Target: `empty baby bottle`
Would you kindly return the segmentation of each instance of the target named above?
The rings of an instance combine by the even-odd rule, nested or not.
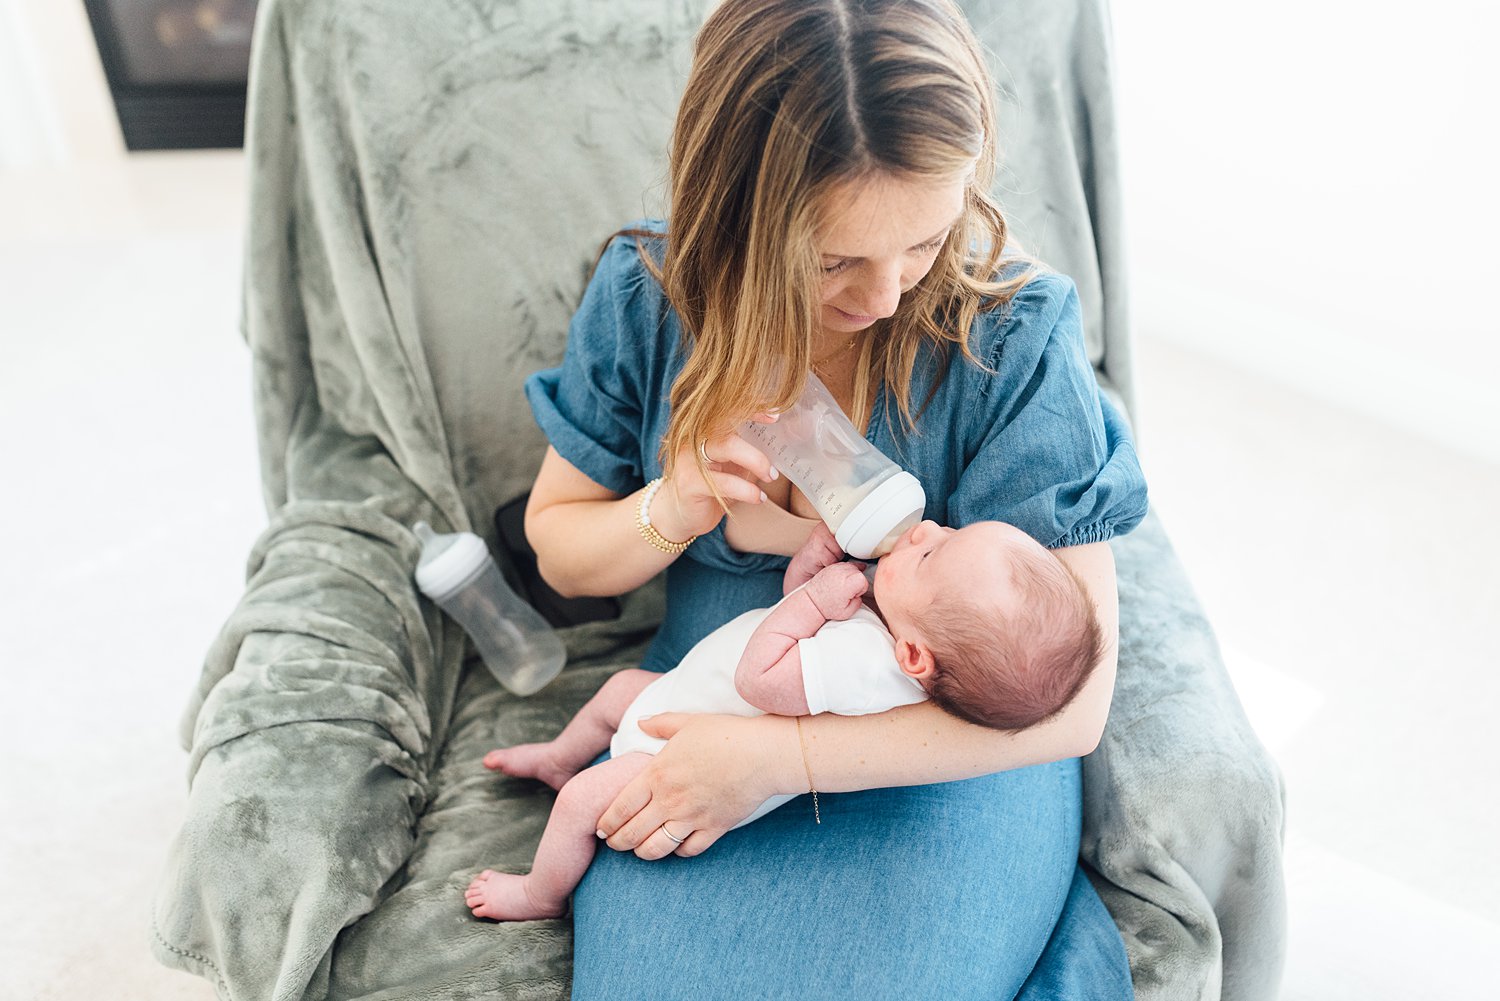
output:
[[[925,507],[925,492],[916,477],[904,470],[858,433],[827,388],[810,373],[802,397],[773,423],[745,422],[739,434],[758,449],[808,498],[846,553],[860,559],[884,556],[902,535],[921,520]]]
[[[561,640],[536,610],[510,590],[482,539],[472,533],[438,534],[424,520],[413,527],[423,546],[415,574],[419,588],[462,626],[475,644],[486,666],[503,686],[518,696],[527,696],[540,690],[559,673],[567,657]]]

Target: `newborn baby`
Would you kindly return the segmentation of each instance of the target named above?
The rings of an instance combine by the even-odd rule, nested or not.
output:
[[[826,526],[819,525],[787,567],[783,599],[771,608],[748,611],[706,636],[666,675],[632,668],[613,675],[553,741],[491,751],[484,766],[511,776],[538,778],[560,791],[528,876],[483,871],[465,893],[474,915],[510,921],[559,916],[594,855],[598,817],[666,741],[644,734],[637,720],[667,711],[753,715],[868,714],[929,699],[953,715],[990,728],[1017,730],[1036,724],[1067,706],[1103,655],[1101,631],[1085,591],[1060,560],[1020,530],[1002,522],[979,522],[956,531],[926,520],[907,533],[875,567],[872,586],[860,564],[847,562]],[[793,797],[769,799],[738,825],[748,824]],[[612,758],[587,767],[608,745]],[[680,844],[690,832],[668,832]]]

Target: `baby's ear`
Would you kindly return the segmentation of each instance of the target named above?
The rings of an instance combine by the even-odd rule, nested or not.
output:
[[[929,648],[921,642],[908,639],[897,639],[895,642],[897,662],[904,674],[925,685],[931,678],[935,670],[935,660]]]

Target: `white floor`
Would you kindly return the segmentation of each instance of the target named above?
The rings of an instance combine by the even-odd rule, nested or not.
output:
[[[206,983],[156,966],[146,951],[148,899],[185,800],[185,756],[176,743],[175,724],[203,652],[238,595],[245,556],[262,523],[244,349],[236,333],[244,163],[236,153],[134,156],[126,165],[58,177],[0,176],[0,430],[8,487],[0,503],[8,550],[0,591],[6,698],[0,706],[0,795],[9,821],[0,827],[0,999],[209,999]],[[1210,612],[1251,716],[1285,772],[1289,789],[1287,859],[1292,935],[1283,997],[1309,1001],[1474,997],[1494,988],[1482,956],[1500,955],[1500,813],[1495,798],[1500,762],[1488,729],[1500,692],[1493,628],[1500,599],[1500,469],[1317,402],[1153,336],[1170,318],[1140,317],[1141,445],[1155,500]]]

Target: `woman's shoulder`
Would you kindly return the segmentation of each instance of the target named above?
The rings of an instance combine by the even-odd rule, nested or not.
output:
[[[1067,337],[1071,327],[1076,327],[1079,314],[1076,288],[1072,280],[1065,275],[1038,266],[1017,264],[1007,268],[1002,277],[1026,275],[1026,282],[1005,301],[993,304],[977,314],[970,331],[970,346],[974,354],[993,365],[994,357],[1006,349],[1008,341],[1013,350],[1019,341],[1033,344],[1039,349],[1057,333]]]
[[[599,254],[594,270],[594,281],[604,280],[622,288],[653,287],[659,292],[661,286],[643,256],[644,252],[659,268],[664,255],[666,235],[666,223],[661,219],[643,218],[627,222],[610,235]]]
[[[645,261],[646,256],[659,268],[666,238],[666,225],[658,219],[634,219],[611,234],[598,253],[583,299],[583,313],[595,316],[601,308],[613,315],[610,329],[630,330],[636,338],[660,331],[667,323],[670,311],[657,271]]]
[[[1005,301],[984,309],[975,316],[968,333],[968,344],[974,363],[953,352],[946,367],[947,378],[956,379],[966,393],[970,391],[983,398],[1005,397],[1021,391],[1032,382],[1032,375],[1054,359],[1087,369],[1078,299],[1074,283],[1067,276],[1029,264],[1026,271],[1007,271],[1007,276],[1025,274],[1028,280]]]

